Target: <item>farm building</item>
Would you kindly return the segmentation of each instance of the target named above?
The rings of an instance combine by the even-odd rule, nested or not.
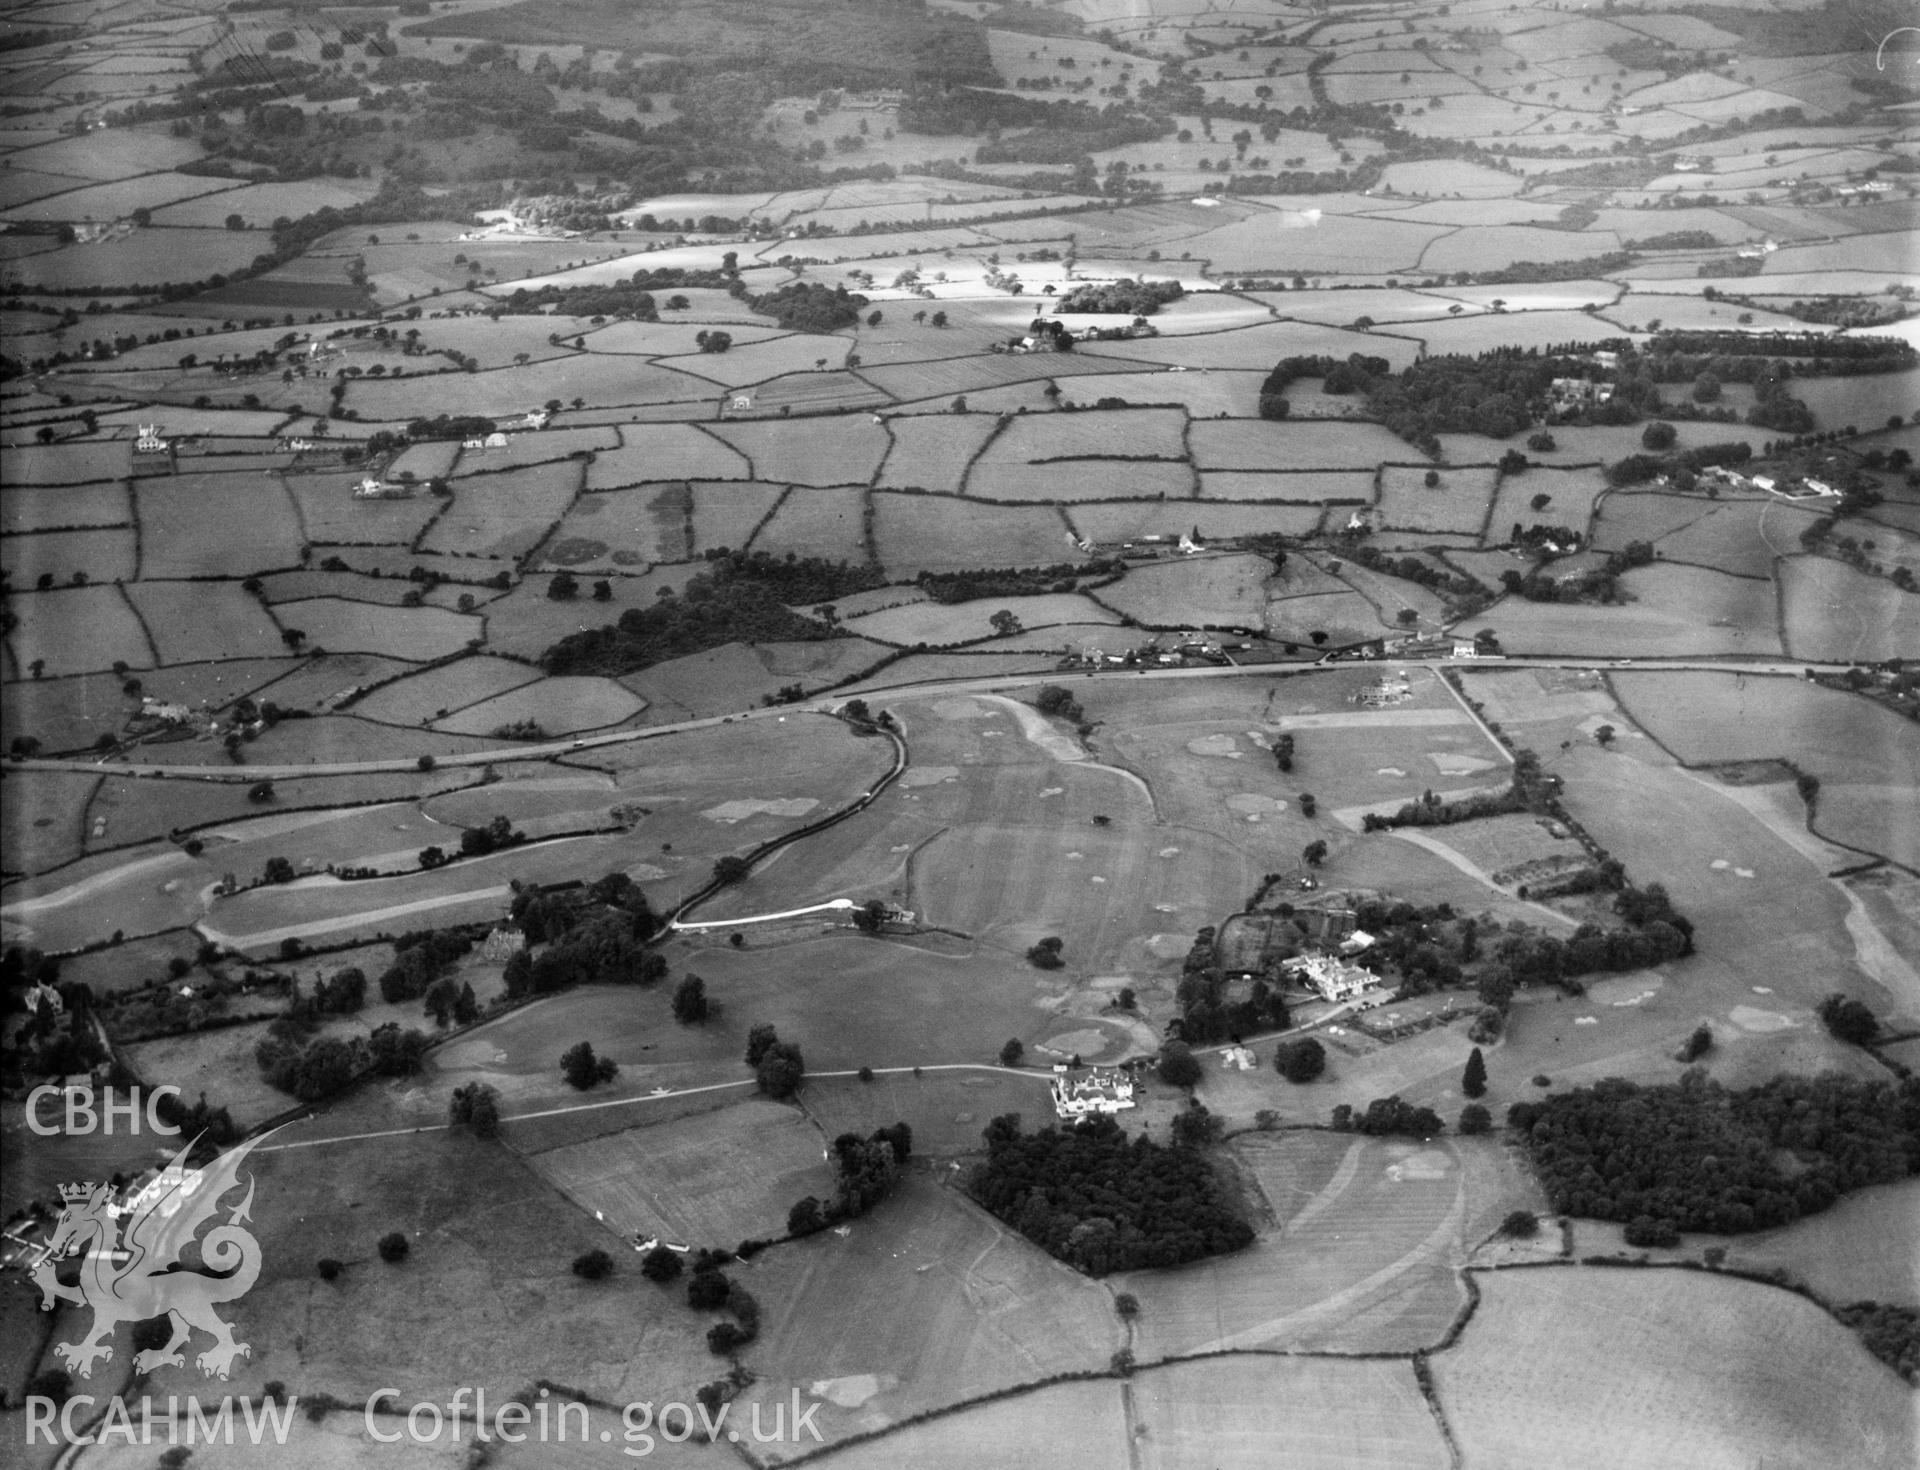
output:
[[[1070,1077],[1063,1068],[1057,1070],[1050,1089],[1057,1116],[1067,1120],[1076,1120],[1094,1114],[1110,1115],[1133,1106],[1134,1081],[1117,1070],[1106,1072],[1096,1068],[1083,1077]]]
[[[161,434],[159,424],[147,425],[139,425],[138,435],[135,445],[136,453],[165,453],[169,446],[169,441]]]

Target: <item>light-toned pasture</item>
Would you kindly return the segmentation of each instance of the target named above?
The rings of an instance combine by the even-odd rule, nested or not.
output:
[[[1135,1293],[1141,1304],[1136,1351],[1144,1358],[1260,1348],[1357,1352],[1406,1352],[1438,1342],[1468,1303],[1458,1272],[1467,1252],[1509,1209],[1534,1203],[1534,1191],[1495,1145],[1444,1140],[1426,1144],[1310,1131],[1243,1136],[1232,1146],[1277,1220],[1248,1249],[1169,1273],[1119,1273],[1114,1288]]]
[[[1595,656],[1675,655],[1721,653],[1778,656],[1782,651],[1774,620],[1774,592],[1768,582],[1733,577],[1702,568],[1657,565],[1635,569],[1620,579],[1632,600],[1617,606],[1527,602],[1514,597],[1455,631],[1470,637],[1484,626],[1493,626],[1510,653],[1543,652]]]
[[[1098,1369],[1123,1341],[1123,1331],[1103,1287],[1048,1258],[956,1192],[915,1174],[845,1234],[822,1233],[756,1260],[751,1284],[765,1311],[761,1336],[747,1357],[759,1380],[747,1398],[788,1398],[792,1387],[828,1401],[816,1418],[830,1438],[1064,1371]],[[962,1463],[919,1458],[914,1445],[967,1442],[975,1463],[1024,1463],[994,1453],[995,1438],[949,1420],[887,1437],[874,1445],[889,1465]],[[1117,1397],[1117,1384],[1085,1385],[1088,1391]],[[875,1299],[893,1303],[889,1311],[873,1313]],[[1116,1433],[1105,1442],[1125,1453]],[[1102,1441],[1075,1440],[1083,1450]]]
[[[59,588],[10,599],[10,608],[20,621],[6,639],[15,670],[24,673],[33,663],[44,660],[46,674],[54,676],[103,670],[120,661],[136,668],[150,668],[156,660],[145,632],[121,589],[106,584],[79,588]]]
[[[217,196],[204,196],[155,210],[154,222],[160,226],[223,226],[229,214],[238,213],[249,228],[266,229],[279,217],[297,218],[325,207],[346,208],[361,202],[366,195],[326,181],[309,180],[292,183],[257,184],[228,190]]]
[[[1379,425],[1364,423],[1332,423],[1289,420],[1278,424],[1261,421],[1199,421],[1190,426],[1189,439],[1195,464],[1202,470],[1297,471],[1311,469],[1371,469],[1385,461],[1414,459],[1418,451]]]
[[[1786,640],[1793,657],[1817,661],[1875,661],[1902,655],[1910,656],[1920,641],[1920,597],[1833,559],[1795,555],[1782,561],[1783,607]]]
[[[1163,337],[1083,344],[1072,356],[1081,362],[1126,360],[1188,367],[1189,371],[1220,368],[1267,372],[1280,358],[1296,355],[1325,355],[1343,360],[1354,352],[1385,358],[1398,370],[1419,356],[1417,334],[1341,330],[1338,326],[1293,322],[1277,322],[1216,333],[1185,337]]]
[[[463,449],[460,456],[460,471],[463,475],[536,465],[618,448],[621,442],[621,432],[610,425],[552,429],[544,432],[510,432],[506,445],[476,450]]]
[[[989,445],[978,463],[982,466],[999,462],[1040,462],[1090,456],[1179,459],[1185,456],[1184,433],[1187,418],[1182,411],[1163,408],[1017,417]]]
[[[98,582],[131,580],[136,574],[137,540],[131,527],[47,532],[23,536],[10,536],[0,541],[0,565],[5,568],[15,587],[33,586],[42,575],[51,576],[56,584],[66,584],[75,576]]]
[[[687,1244],[727,1248],[742,1239],[782,1236],[788,1207],[807,1194],[828,1198],[833,1187],[819,1131],[796,1110],[754,1098],[718,1110],[533,1154],[532,1165],[584,1209],[605,1213],[612,1228],[624,1236],[637,1232]],[[595,1048],[619,1061],[620,1051]]]
[[[622,428],[623,448],[596,452],[586,478],[588,490],[608,489],[653,481],[693,478],[719,479],[751,477],[747,457],[696,425],[659,424]]]
[[[143,479],[135,488],[135,506],[141,530],[141,576],[148,578],[238,575],[299,564],[303,527],[278,476],[255,474],[205,474]],[[217,525],[219,535],[208,534]]]
[[[1592,516],[1595,500],[1608,489],[1603,474],[1597,469],[1558,470],[1533,466],[1521,475],[1505,475],[1498,477],[1498,491],[1487,519],[1486,544],[1504,544],[1513,524],[1567,526],[1584,533]],[[1547,504],[1536,511],[1531,505],[1534,498],[1543,494],[1551,497]],[[1442,471],[1443,481],[1461,475],[1462,471]],[[1425,494],[1423,490],[1409,492],[1414,495]]]
[[[484,699],[436,722],[435,728],[459,734],[490,735],[500,727],[531,721],[553,736],[618,725],[642,713],[647,702],[610,678],[573,676],[545,679]]]
[[[1097,1380],[1056,1383],[1026,1394],[967,1409],[958,1415],[919,1422],[833,1454],[830,1463],[853,1470],[892,1470],[907,1464],[919,1470],[967,1470],[985,1463],[1009,1470],[1045,1470],[1058,1464],[1061,1444],[1069,1444],[1090,1463],[1105,1465],[1127,1464],[1133,1444],[1116,1382]],[[867,1385],[862,1375],[842,1390],[836,1380],[822,1386],[857,1396]],[[769,1423],[772,1410],[770,1390],[758,1387],[750,1398],[767,1394]],[[831,1411],[814,1421],[832,1424]],[[867,1427],[854,1417],[850,1428]]]
[[[540,543],[569,507],[580,489],[581,467],[572,461],[530,468],[463,476],[453,481],[454,496],[420,543],[424,550],[492,558],[518,558]]]
[[[885,430],[869,417],[849,422],[844,420],[791,422],[732,421],[711,426],[711,432],[735,448],[749,460],[752,478],[819,486],[869,484],[889,446]]]
[[[1331,500],[1350,505],[1369,505],[1373,499],[1373,470],[1305,470],[1299,473],[1282,470],[1201,470],[1200,475],[1200,497],[1217,501],[1277,501],[1291,505],[1327,505]]]
[[[270,245],[266,236],[255,232],[235,232],[222,229],[143,230],[86,245],[74,245],[6,262],[0,271],[7,283],[18,282],[27,287],[61,290],[95,287],[110,291],[162,286],[170,283],[199,281],[246,266]]]
[[[1775,1462],[1891,1467],[1911,1465],[1916,1452],[1911,1393],[1846,1330],[1811,1302],[1768,1286],[1688,1271],[1631,1271],[1561,1268],[1482,1273],[1480,1306],[1459,1343],[1431,1359],[1431,1371],[1452,1431],[1468,1462],[1659,1467]]]
[[[578,497],[543,548],[544,561],[585,572],[618,569],[638,571],[653,563],[683,561],[689,557],[688,530],[694,495],[683,481]]]
[[[1101,590],[1100,601],[1150,627],[1221,626],[1259,628],[1267,606],[1267,583],[1274,570],[1266,557],[1249,554],[1189,558],[1178,562],[1162,562],[1132,570],[1118,584]]]
[[[1827,1210],[1780,1229],[1738,1237],[1727,1242],[1729,1263],[1756,1272],[1782,1268],[1833,1304],[1845,1305],[1863,1299],[1920,1308],[1920,1284],[1910,1266],[1920,1251],[1920,1183],[1910,1179],[1849,1194]]]
[[[816,488],[796,486],[789,490],[769,519],[755,533],[750,549],[781,555],[792,552],[798,555],[858,563],[865,560],[864,515],[866,492],[856,487]]]
[[[691,554],[697,555],[716,548],[743,548],[777,503],[786,488],[755,482],[717,483],[694,482],[690,487],[692,535]]]
[[[1194,471],[1182,460],[1081,459],[1039,464],[983,459],[974,463],[967,477],[967,495],[980,499],[1007,502],[1065,502],[1122,497],[1173,499],[1191,498],[1194,488]]]
[[[278,625],[266,609],[236,583],[150,582],[131,584],[125,591],[149,631],[162,665],[241,658],[266,658],[285,651]]]
[[[1282,1464],[1302,1470],[1440,1470],[1451,1462],[1439,1428],[1408,1362],[1243,1355],[1213,1360],[1173,1363],[1136,1374],[1128,1385],[1128,1418],[1144,1451],[1140,1462],[1157,1470],[1257,1470],[1274,1465],[1277,1448],[1284,1445]],[[953,1423],[956,1431],[969,1422],[971,1415]],[[1300,1413],[1302,1405],[1315,1405],[1314,1413]]]
[[[962,487],[968,465],[999,427],[996,419],[983,415],[929,415],[892,417],[886,425],[893,441],[875,483],[881,487],[919,489],[957,494]]]
[[[1299,536],[1309,534],[1320,522],[1322,511],[1319,505],[1218,505],[1203,501],[1190,504],[1162,504],[1134,502],[1076,504],[1065,513],[1074,528],[1081,536],[1100,542],[1120,542],[1155,535],[1175,540],[1181,532],[1198,528],[1203,538],[1270,533]]]
[[[1051,506],[985,506],[952,497],[873,493],[875,553],[890,578],[912,578],[923,570],[937,571],[1053,564],[1083,560],[1082,554],[1066,543],[1066,529],[1058,511]]]
[[[392,607],[324,598],[296,601],[280,605],[275,613],[283,627],[305,632],[308,646],[333,651],[373,653],[418,662],[444,657],[483,635],[482,618],[437,607]]]
[[[20,221],[108,222],[130,216],[138,208],[156,210],[156,223],[222,224],[225,211],[204,220],[162,218],[164,207],[198,196],[215,195],[233,189],[233,181],[168,173],[157,174],[67,191],[10,209],[9,216]]]
[[[1105,397],[1116,397],[1127,403],[1144,406],[1177,405],[1186,409],[1191,418],[1244,417],[1256,411],[1259,384],[1266,374],[1251,371],[1221,369],[1202,373],[1117,373],[1068,377],[1061,382],[1060,404],[1089,408]]]
[[[1025,628],[1034,629],[1058,625],[1114,624],[1119,617],[1083,597],[1063,594],[989,599],[950,605],[928,602],[907,604],[846,620],[846,625],[861,636],[896,644],[941,646],[987,638],[994,633],[990,618],[1001,610],[1011,611]]]
[[[90,440],[77,443],[48,446],[9,444],[0,447],[0,479],[10,490],[28,486],[80,485],[84,483],[117,479],[129,474],[132,460],[132,441]]]
[[[365,476],[353,473],[327,472],[284,476],[284,485],[298,512],[300,526],[309,542],[320,545],[361,546],[389,545],[407,547],[442,509],[443,502],[422,489],[409,499],[358,499],[352,492]],[[292,565],[292,557],[280,565]]]
[[[1489,466],[1450,466],[1435,469],[1440,483],[1431,489],[1425,485],[1426,469],[1402,463],[1384,466],[1380,475],[1379,512],[1382,523],[1391,528],[1476,534],[1484,527],[1499,480],[1498,471]]]

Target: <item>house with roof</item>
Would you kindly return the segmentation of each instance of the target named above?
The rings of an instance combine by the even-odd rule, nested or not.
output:
[[[1057,1067],[1050,1089],[1057,1116],[1064,1120],[1076,1121],[1091,1115],[1111,1115],[1134,1106],[1134,1080],[1118,1069],[1093,1068],[1083,1076],[1074,1076],[1065,1067]]]
[[[1347,1001],[1379,983],[1378,977],[1366,970],[1346,963],[1333,955],[1309,954],[1290,958],[1282,963],[1282,971],[1312,988],[1325,1000],[1332,1002]]]

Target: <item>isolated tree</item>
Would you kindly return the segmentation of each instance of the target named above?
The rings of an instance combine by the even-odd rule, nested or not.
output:
[[[1464,1096],[1476,1099],[1484,1095],[1487,1089],[1487,1071],[1480,1047],[1474,1047],[1470,1053],[1463,1072],[1461,1087]]]
[[[815,1233],[824,1228],[827,1222],[822,1212],[822,1203],[817,1197],[809,1195],[797,1202],[790,1208],[787,1220],[787,1232],[789,1236],[799,1237]]]
[[[1199,1149],[1219,1141],[1225,1131],[1223,1122],[1200,1102],[1198,1098],[1190,1098],[1188,1107],[1176,1114],[1171,1123],[1172,1142],[1178,1147]]]
[[[1594,731],[1594,740],[1603,747],[1611,745],[1616,736],[1616,729],[1610,724],[1603,724]]]
[[[550,600],[561,601],[569,601],[575,599],[579,592],[579,580],[570,572],[563,570],[554,574],[549,582],[546,595]]]
[[[611,1081],[618,1073],[618,1065],[610,1059],[597,1057],[590,1041],[581,1041],[566,1051],[561,1058],[561,1068],[567,1082],[577,1090],[587,1090],[598,1084]]]
[[[1132,987],[1122,987],[1117,994],[1115,1002],[1117,1008],[1126,1011],[1132,1011],[1136,1008],[1137,1000],[1136,994]]]
[[[1458,1121],[1458,1132],[1465,1136],[1479,1135],[1490,1131],[1492,1124],[1491,1113],[1487,1107],[1479,1103],[1469,1103],[1463,1108]]]
[[[1423,484],[1425,488],[1437,488],[1440,484],[1440,476],[1437,470],[1429,469],[1423,474]]]
[[[776,1028],[771,1023],[756,1023],[750,1028],[745,1056],[745,1064],[751,1067],[757,1067],[767,1053],[778,1041]]]
[[[1299,805],[1302,816],[1310,819],[1316,816],[1317,808],[1317,798],[1311,793],[1302,793],[1299,797]]]
[[[604,1249],[594,1248],[576,1257],[571,1264],[572,1273],[588,1281],[597,1281],[611,1275],[614,1269],[614,1260]]]
[[[1649,451],[1658,452],[1672,448],[1677,440],[1677,431],[1673,423],[1656,420],[1647,424],[1643,430],[1641,440],[1643,447]]]
[[[799,1047],[792,1043],[776,1042],[761,1059],[756,1068],[756,1082],[761,1092],[777,1101],[790,1099],[797,1091],[804,1076],[804,1061]]]
[[[488,1084],[476,1082],[456,1088],[449,1101],[449,1123],[456,1127],[468,1126],[478,1138],[489,1139],[497,1136],[500,1124],[497,1091]]]
[[[1323,1074],[1326,1064],[1326,1054],[1323,1044],[1315,1038],[1309,1037],[1281,1044],[1275,1051],[1275,1069],[1289,1081],[1298,1084],[1308,1083]]]
[[[1018,617],[1010,610],[1002,609],[990,615],[989,622],[996,636],[1011,636],[1022,632],[1022,626]]]
[[[390,1264],[396,1264],[406,1258],[410,1250],[410,1243],[406,1235],[400,1232],[392,1232],[383,1236],[378,1243],[377,1250],[382,1260]]]
[[[678,1278],[685,1268],[680,1255],[663,1244],[656,1244],[642,1256],[641,1271],[646,1278],[657,1283],[666,1284]]]
[[[736,884],[744,880],[751,871],[751,865],[747,860],[736,855],[729,855],[721,858],[715,862],[712,873],[714,880],[724,885]]]
[[[708,1019],[711,1011],[704,980],[696,974],[688,973],[675,989],[672,999],[672,1010],[677,1021],[689,1025],[701,1023]]]
[[[1304,847],[1302,854],[1303,861],[1309,866],[1318,867],[1323,863],[1328,854],[1328,843],[1323,839],[1318,839]]]
[[[1676,1058],[1683,1063],[1691,1064],[1707,1053],[1713,1046],[1713,1035],[1710,1025],[1703,1022],[1693,1031],[1682,1045]]]
[[[1019,1064],[1024,1054],[1024,1045],[1018,1038],[1012,1038],[1007,1041],[999,1053],[999,1059],[1002,1066],[1011,1067]]]
[[[1831,1034],[1840,1040],[1854,1045],[1865,1046],[1878,1035],[1880,1024],[1869,1008],[1859,1001],[1836,992],[1828,995],[1817,1007],[1817,1013]]]
[[[1186,1044],[1177,1040],[1170,1040],[1163,1044],[1157,1058],[1157,1073],[1161,1081],[1176,1087],[1191,1088],[1200,1081],[1202,1074],[1201,1064]]]
[[[1026,951],[1026,958],[1037,968],[1049,970],[1061,968],[1064,963],[1062,956],[1063,942],[1058,936],[1048,936],[1040,940]]]

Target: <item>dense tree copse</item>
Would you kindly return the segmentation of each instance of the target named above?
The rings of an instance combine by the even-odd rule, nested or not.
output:
[[[1120,280],[1109,283],[1090,283],[1077,287],[1058,298],[1053,309],[1056,314],[1083,314],[1106,313],[1148,316],[1156,314],[1162,305],[1181,299],[1186,292],[1179,281]]]
[[[1734,1233],[1774,1227],[1826,1208],[1846,1192],[1920,1173],[1920,1081],[1861,1081],[1833,1073],[1812,1077],[1784,1075],[1756,1088],[1733,1092],[1696,1072],[1677,1083],[1647,1088],[1616,1079],[1510,1109],[1509,1120],[1525,1144],[1556,1211],[1621,1222],[1644,1219],[1682,1230]]]
[[[1255,1238],[1252,1228],[1230,1209],[1210,1165],[1198,1150],[1160,1146],[1143,1137],[1132,1140],[1112,1119],[1094,1118],[1068,1130],[1049,1127],[1031,1135],[1020,1132],[1017,1114],[996,1118],[985,1132],[989,1158],[972,1176],[970,1190],[985,1208],[1059,1259],[1095,1277],[1116,1270],[1167,1267],[1244,1248]]]
[[[541,663],[550,673],[617,675],[735,641],[815,641],[844,635],[829,624],[791,612],[791,606],[823,603],[883,584],[884,576],[876,567],[792,556],[781,560],[766,553],[716,552],[709,557],[707,570],[692,577],[678,595],[666,594],[650,606],[627,609],[616,624],[570,635],[546,650]]]

